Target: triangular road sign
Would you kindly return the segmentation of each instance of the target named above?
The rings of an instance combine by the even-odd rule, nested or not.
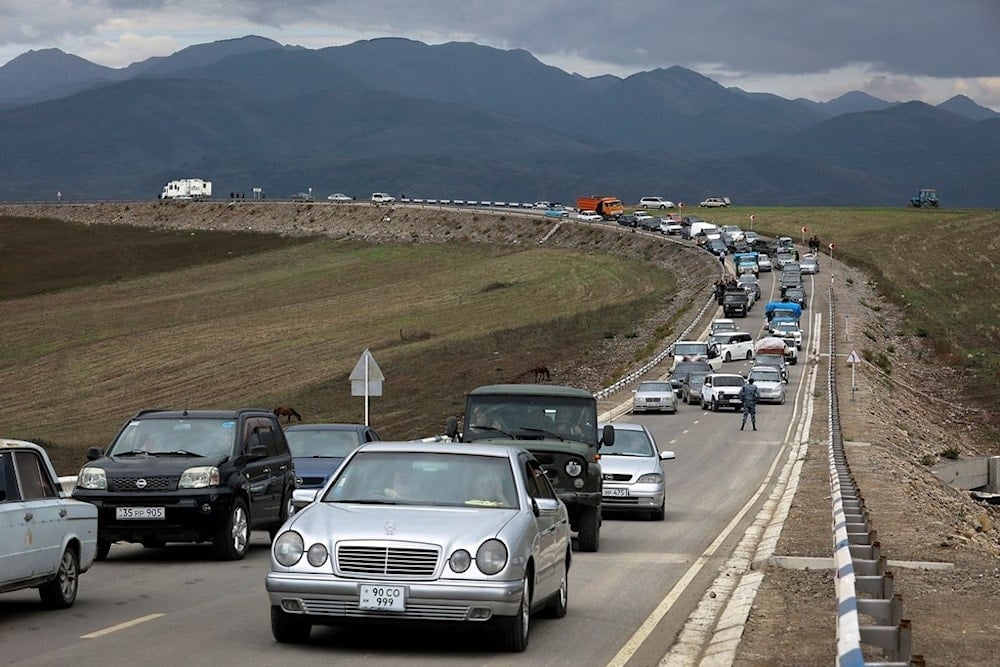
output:
[[[370,350],[366,348],[357,363],[349,377],[353,381],[382,381],[385,379]],[[366,376],[366,358],[367,360],[367,379]]]
[[[848,355],[847,359],[847,363],[852,364],[860,363],[861,359],[856,350],[852,350],[850,354]]]
[[[366,348],[349,377],[351,384],[351,396],[382,396],[382,383],[385,378],[369,349]]]

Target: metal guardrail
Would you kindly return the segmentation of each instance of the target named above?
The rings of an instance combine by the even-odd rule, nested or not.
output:
[[[649,362],[640,368],[624,376],[611,385],[600,390],[593,395],[600,400],[635,382],[650,370],[654,368],[670,355],[674,343],[680,340],[686,340],[688,335],[702,319],[708,309],[717,303],[715,299],[710,297],[696,316],[688,326],[677,338],[673,339],[667,347],[660,352]]]
[[[887,559],[881,552],[880,543],[846,459],[841,428],[836,379],[837,351],[835,299],[832,282],[829,293],[829,344],[828,397],[829,455],[832,507],[835,580],[837,603],[837,664],[841,667],[924,665],[923,656],[911,654],[911,622],[903,617],[902,597],[894,591],[893,573],[886,570]],[[880,648],[889,662],[867,662],[861,645]],[[873,619],[874,623],[862,623],[861,615]],[[858,592],[865,593],[867,597],[859,597]]]

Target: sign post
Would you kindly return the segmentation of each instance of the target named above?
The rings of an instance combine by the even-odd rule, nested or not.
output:
[[[834,255],[835,243],[830,243],[828,247],[829,247],[830,255],[831,260],[832,260]]]
[[[851,393],[851,399],[853,402],[856,388],[856,364],[860,363],[861,359],[856,350],[852,350],[847,359],[847,363],[851,365],[852,372]]]
[[[753,231],[753,226],[755,219],[755,214],[751,213],[749,216],[750,231]]]
[[[802,226],[801,228],[802,238],[802,243],[804,246],[805,242],[805,234],[806,234],[808,230],[806,226]]]
[[[351,396],[364,396],[364,424],[370,427],[369,410],[369,396],[382,396],[382,383],[385,379],[370,350],[366,347],[349,377],[351,384]]]

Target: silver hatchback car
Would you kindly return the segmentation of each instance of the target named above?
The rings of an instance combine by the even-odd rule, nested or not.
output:
[[[658,451],[655,441],[650,431],[644,425],[633,423],[614,423],[616,445],[601,452],[601,463],[603,479],[602,509],[612,511],[618,510],[643,513],[653,520],[663,520],[665,516],[665,476],[661,465],[662,461],[676,459],[674,451]]]

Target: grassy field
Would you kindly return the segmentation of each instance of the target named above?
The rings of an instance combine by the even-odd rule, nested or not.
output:
[[[252,235],[244,239],[112,227],[40,224],[36,221],[7,220],[0,224],[6,255],[20,258],[13,272],[8,264],[0,316],[7,326],[0,356],[0,380],[5,388],[2,418],[4,436],[45,441],[61,471],[76,472],[87,446],[105,446],[129,414],[148,407],[224,407],[293,405],[310,421],[363,421],[363,398],[350,396],[349,374],[365,347],[370,348],[386,376],[384,397],[372,398],[372,423],[388,438],[409,438],[442,432],[446,417],[461,410],[464,393],[482,382],[525,380],[521,375],[537,364],[579,363],[608,339],[629,335],[677,290],[670,273],[612,255],[567,249],[479,244],[362,245],[327,238],[289,239]],[[39,236],[51,252],[31,253]]]
[[[480,228],[503,226],[504,239],[517,238],[518,245],[457,242],[374,246],[329,238],[85,225],[0,218],[4,262],[0,266],[0,314],[7,326],[0,354],[0,378],[6,391],[0,414],[3,435],[45,441],[63,470],[76,470],[86,446],[104,446],[129,413],[148,407],[220,407],[293,405],[311,421],[362,421],[363,399],[350,396],[348,375],[365,347],[370,348],[387,377],[384,396],[372,399],[372,423],[391,439],[441,432],[446,416],[460,412],[463,393],[480,383],[523,381],[522,373],[539,363],[562,368],[595,365],[602,346],[625,339],[639,355],[670,334],[669,324],[660,324],[656,336],[638,345],[638,326],[670,300],[699,304],[703,295],[680,294],[675,275],[644,262],[671,245],[654,244],[630,260],[609,252],[598,229],[580,228],[576,248],[539,246],[531,240],[551,225],[480,220]],[[1000,304],[996,263],[1000,213],[993,211],[878,209],[733,208],[696,211],[705,219],[747,226],[753,212],[755,230],[768,235],[819,235],[825,247],[833,241],[836,257],[864,269],[883,295],[907,313],[901,336],[918,336],[941,361],[968,371],[963,401],[977,401],[991,410],[998,404]],[[867,355],[891,371],[895,350],[873,331]],[[457,222],[456,235],[469,240],[478,233],[472,222]],[[872,305],[872,322],[880,323],[878,305]]]

